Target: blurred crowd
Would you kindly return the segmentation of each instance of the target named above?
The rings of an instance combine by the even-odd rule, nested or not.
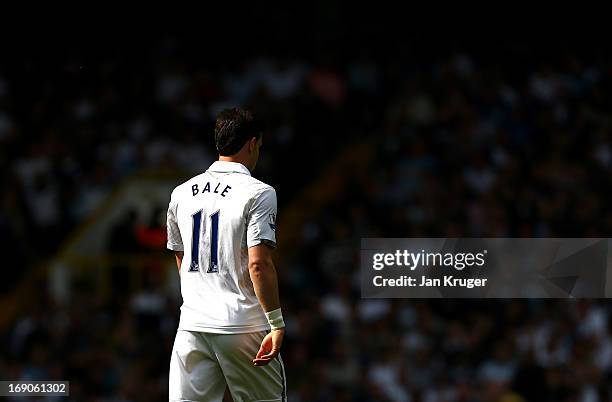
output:
[[[336,327],[339,337],[326,346],[317,371],[333,373],[317,387],[304,386],[315,394],[305,400],[317,400],[316,390],[336,384],[360,384],[368,390],[342,388],[345,400],[361,400],[355,395],[370,395],[362,400],[421,401],[612,401],[610,354],[611,303],[511,301],[464,302],[453,300],[420,302],[359,300],[359,237],[607,237],[612,231],[611,195],[608,190],[612,184],[611,111],[612,67],[609,63],[589,64],[574,56],[522,66],[482,65],[466,54],[456,54],[423,70],[416,68],[402,78],[380,118],[380,127],[372,137],[373,159],[358,171],[352,171],[329,203],[302,227],[302,246],[284,274],[297,304],[319,305],[316,316],[306,311],[298,312],[299,322],[313,322],[319,313],[330,322],[323,331]],[[319,346],[315,344],[301,351],[306,361]]]
[[[612,230],[611,195],[612,152],[610,139],[612,100],[612,65],[605,61],[568,55],[551,59],[495,63],[458,51],[422,60],[400,55],[382,58],[367,52],[350,57],[326,54],[313,57],[258,57],[225,66],[191,64],[181,59],[180,43],[169,40],[156,47],[154,61],[145,65],[108,60],[93,63],[77,58],[44,71],[35,63],[0,73],[0,241],[9,250],[7,268],[2,288],[13,288],[24,271],[49,258],[75,226],[89,216],[122,178],[143,170],[177,170],[189,174],[206,169],[214,158],[211,134],[215,114],[226,106],[250,106],[268,125],[257,176],[277,188],[280,215],[302,188],[325,175],[325,169],[341,152],[359,142],[367,141],[372,157],[359,169],[350,173],[332,199],[297,229],[302,240],[285,266],[279,266],[281,294],[288,327],[283,353],[288,375],[289,399],[296,402],[361,401],[426,402],[603,402],[612,400],[612,305],[604,301],[402,301],[359,299],[358,240],[365,236],[396,237],[429,236],[606,237]],[[180,295],[167,282],[166,268],[155,264],[142,272],[143,286],[132,293],[121,286],[107,294],[92,291],[92,283],[76,283],[70,304],[60,305],[46,294],[44,283],[1,337],[0,374],[2,379],[71,379],[72,400],[125,401],[165,400],[168,362],[177,323]],[[162,228],[133,212],[117,223],[110,236],[109,253],[129,253],[160,248]]]

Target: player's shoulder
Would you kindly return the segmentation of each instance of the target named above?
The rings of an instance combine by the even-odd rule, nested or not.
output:
[[[204,172],[194,176],[174,187],[171,193],[171,200],[177,201],[183,193],[187,193],[191,194],[191,187],[193,183],[198,181],[201,177],[205,175],[206,172]]]
[[[263,194],[267,194],[276,196],[276,192],[274,187],[258,179],[251,176],[246,176],[246,182],[249,193],[254,197]]]

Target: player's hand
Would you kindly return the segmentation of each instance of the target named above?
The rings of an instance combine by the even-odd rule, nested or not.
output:
[[[259,350],[253,362],[254,366],[262,366],[266,365],[277,356],[280,350],[282,343],[284,335],[285,329],[281,328],[282,329],[273,330],[265,336],[262,342]]]

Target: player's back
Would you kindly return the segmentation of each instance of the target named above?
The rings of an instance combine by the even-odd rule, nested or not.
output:
[[[269,329],[268,323],[255,295],[248,271],[248,248],[264,242],[275,247],[276,194],[273,188],[252,177],[248,169],[240,163],[217,161],[205,172],[176,187],[172,193],[168,214],[168,248],[184,252],[180,273],[183,300],[179,329],[207,332],[226,333],[254,332]]]

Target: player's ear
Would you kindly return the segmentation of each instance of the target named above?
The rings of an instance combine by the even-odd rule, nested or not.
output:
[[[253,137],[249,140],[249,152],[253,153],[256,148],[257,144],[257,138]]]

